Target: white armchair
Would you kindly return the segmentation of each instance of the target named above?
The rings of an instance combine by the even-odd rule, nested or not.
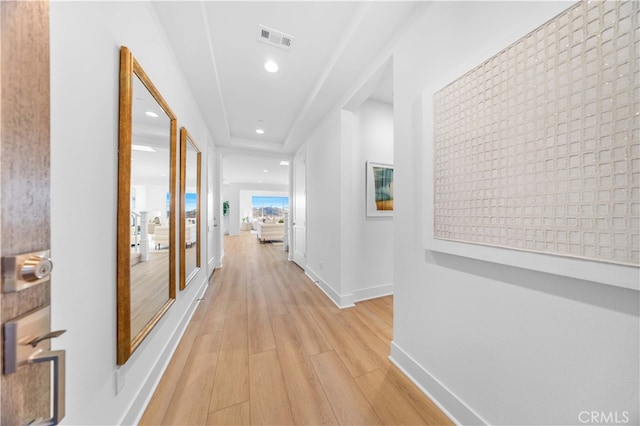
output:
[[[185,243],[188,248],[197,242],[197,225],[187,223],[185,227]]]
[[[162,247],[169,247],[169,225],[156,225],[154,229],[154,239],[156,250]]]
[[[257,227],[258,234],[257,235],[258,239],[262,242],[269,241],[283,241],[284,237],[284,223],[269,223],[257,222],[258,229]]]

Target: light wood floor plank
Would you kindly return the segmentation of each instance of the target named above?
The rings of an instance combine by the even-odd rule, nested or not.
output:
[[[362,307],[378,316],[379,318],[387,324],[387,327],[393,327],[393,315],[392,310],[390,305],[381,302],[377,299],[371,299],[359,303]]]
[[[327,351],[332,349],[332,347],[328,342],[309,312],[306,307],[298,305],[287,308],[299,334],[303,345],[309,355],[311,355]]]
[[[327,309],[321,306],[312,306],[308,309],[322,332],[327,338],[336,353],[354,378],[367,372],[375,370],[377,367],[368,357],[366,349],[356,343],[353,336],[349,332],[340,322],[338,318]]]
[[[215,377],[209,410],[216,411],[249,400],[249,363],[247,314],[228,318],[225,324]]]
[[[389,296],[385,296],[378,298],[379,300],[388,306],[392,307],[393,305],[393,295],[387,295]]]
[[[287,314],[288,312],[285,299],[281,294],[279,289],[275,281],[274,275],[269,270],[262,279],[264,294],[270,316],[274,316]]]
[[[231,318],[239,316],[243,316],[246,317],[248,312],[247,300],[246,296],[242,298],[237,298],[229,300],[227,308],[227,312],[226,314],[227,318]]]
[[[352,308],[341,310],[306,276],[301,268],[288,261],[281,245],[259,244],[254,234],[244,232],[238,237],[225,237],[225,266],[215,272],[141,421],[140,425],[162,425],[206,424],[215,425],[281,424],[451,424],[444,414],[405,376],[387,358],[393,333],[393,296],[361,302]]]
[[[199,354],[206,354],[217,355],[219,351],[221,345],[222,333],[220,332],[210,334],[202,334],[197,336],[193,343],[193,347],[192,352]]]
[[[377,368],[385,367],[389,363],[388,358],[390,351],[390,346],[384,343],[375,333],[368,329],[364,323],[354,315],[352,310],[344,310],[336,315],[341,321],[346,330],[348,330],[358,344],[366,353],[368,357]]]
[[[203,296],[201,301],[200,299],[193,315],[192,320],[202,321],[205,315],[208,311],[210,307],[213,297],[207,298]],[[205,294],[210,291],[210,287],[208,285],[205,290]],[[210,292],[215,292],[215,289]]]
[[[276,348],[276,346],[272,330],[272,327],[267,309],[249,311],[248,318],[249,348],[251,354],[254,354]]]
[[[376,331],[389,328],[392,326],[385,321],[378,315],[368,308],[367,305],[362,302],[356,302],[356,309],[348,308],[353,311],[355,315],[359,317],[367,327],[373,331]]]
[[[197,354],[189,358],[170,404],[162,424],[173,425],[202,425],[206,424],[208,413],[208,406],[213,386],[213,380],[216,367],[217,356],[210,354]]]
[[[338,420],[341,425],[378,425],[382,424],[373,408],[362,393],[355,381],[351,376],[335,353],[331,351],[312,356],[311,358],[312,362],[335,414]]]
[[[387,328],[377,331],[376,333],[386,344],[390,346],[390,344],[393,339],[393,328]]]
[[[250,409],[250,404],[248,400],[246,402],[229,407],[215,412],[209,413],[207,420],[207,426],[213,426],[242,425],[247,425],[251,424]]]
[[[202,324],[198,333],[205,334],[209,334],[217,332],[222,332],[225,324],[227,307],[230,294],[229,290],[230,286],[228,285],[222,285],[214,286],[210,285],[204,297],[212,300],[209,304],[209,310],[203,314]],[[223,280],[227,275],[220,274]],[[217,278],[214,273],[214,280]]]
[[[251,395],[250,403],[252,424],[269,425],[289,425],[294,424],[291,414],[289,401],[286,390],[277,354],[274,350],[271,350],[250,356],[250,361],[251,377],[250,381]]]
[[[361,376],[355,379],[364,394],[382,421],[386,425],[422,425],[427,424],[426,420],[421,416],[411,403],[386,376],[384,372],[377,370]]]
[[[433,402],[424,396],[417,386],[394,365],[390,363],[385,367],[378,370],[385,375],[386,379],[393,384],[400,393],[414,408],[421,416],[425,420],[425,424],[432,425],[454,425],[440,410]]]
[[[292,414],[296,424],[320,425],[338,424],[314,370],[310,360],[302,345],[302,341],[291,318],[286,315],[271,318],[277,345],[277,351],[290,401]]]
[[[199,326],[200,322],[191,322],[180,342],[160,382],[138,425],[161,425],[168,407],[175,393],[176,385],[180,379],[184,367],[191,351]]]
[[[264,293],[263,286],[254,284],[250,286],[248,281],[247,303],[249,313],[250,312],[260,310],[267,309],[267,305]]]

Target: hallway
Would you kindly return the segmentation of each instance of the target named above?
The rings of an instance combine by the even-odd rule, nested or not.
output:
[[[288,261],[281,245],[259,244],[254,234],[243,231],[239,237],[225,237],[224,267],[216,271],[141,421],[141,425],[321,424],[433,424],[451,424],[448,418],[387,359],[392,336],[393,296],[357,303],[356,307],[340,310],[324,295],[296,265]]]

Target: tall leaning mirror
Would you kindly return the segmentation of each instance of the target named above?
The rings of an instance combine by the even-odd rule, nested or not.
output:
[[[176,193],[176,180],[177,130],[176,117],[140,65],[124,45],[120,50],[120,80],[117,239],[117,364],[124,364],[175,300],[175,210],[173,201]]]
[[[180,286],[181,290],[185,289],[190,280],[195,276],[200,268],[201,257],[200,230],[201,223],[200,216],[201,188],[200,184],[201,178],[201,153],[188,131],[183,126],[180,130],[180,158],[181,206],[180,225],[181,229],[180,236]]]

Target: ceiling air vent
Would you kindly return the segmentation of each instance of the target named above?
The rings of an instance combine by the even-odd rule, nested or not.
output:
[[[294,37],[285,33],[270,28],[262,25],[259,25],[258,39],[262,42],[288,50],[290,49],[292,42]]]

